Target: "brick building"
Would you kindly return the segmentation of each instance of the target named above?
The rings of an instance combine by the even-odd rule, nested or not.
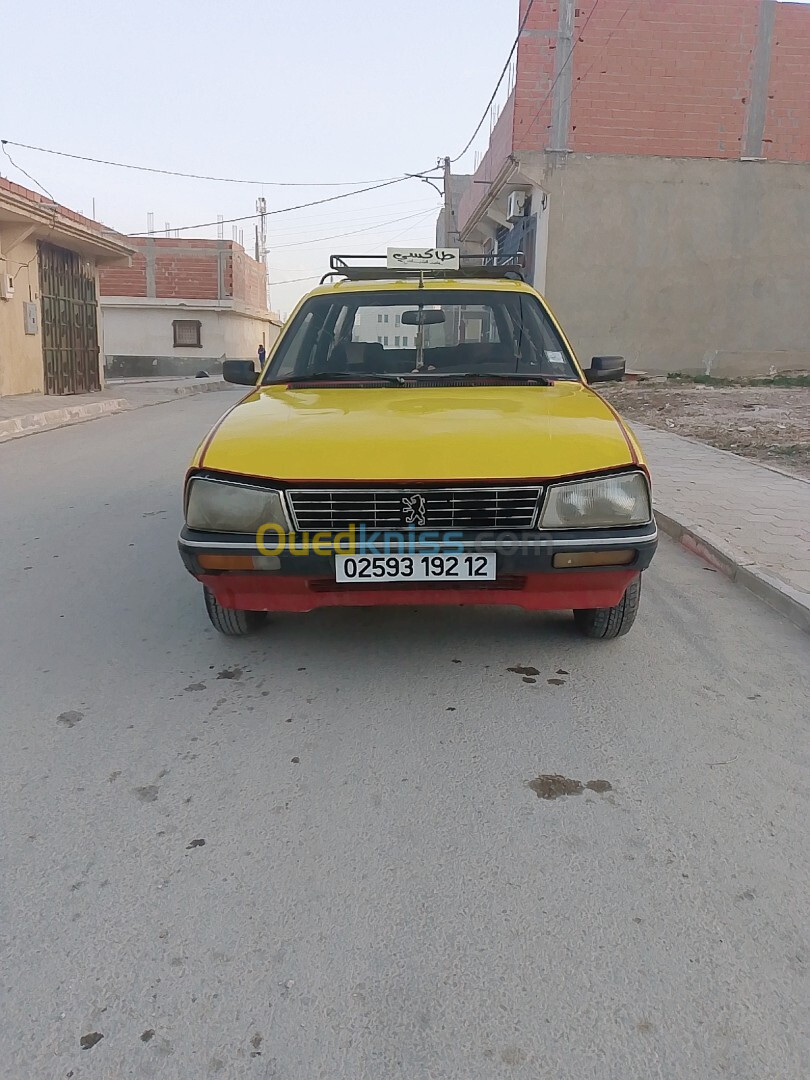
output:
[[[65,394],[86,393],[101,389],[100,322],[97,281],[99,267],[127,266],[132,251],[128,239],[36,192],[0,177],[0,396],[30,393]]]
[[[241,246],[232,241],[151,237],[128,238],[136,250],[131,267],[105,270],[100,277],[101,301],[104,313],[104,349],[108,375],[193,374],[202,367],[211,374],[219,370],[223,359],[255,359],[259,343],[268,348],[279,334],[279,319],[267,309],[266,275],[264,265],[249,257]]]
[[[455,207],[455,232],[466,251],[524,251],[533,281],[557,310],[586,366],[596,353],[624,354],[630,366],[652,371],[762,372],[810,368],[810,305],[806,302],[810,255],[810,6],[755,0],[534,0],[518,44],[515,83],[493,130],[487,152]],[[520,0],[521,21],[530,0]]]

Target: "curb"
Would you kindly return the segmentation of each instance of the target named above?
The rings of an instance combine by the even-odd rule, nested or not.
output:
[[[674,518],[656,509],[655,517],[660,530],[675,540],[682,546],[758,597],[806,633],[810,633],[810,594],[797,589],[754,564],[745,565],[738,561],[719,540],[685,525]]]
[[[221,380],[214,380],[191,385],[178,386],[165,391],[170,395],[154,401],[131,401],[123,397],[106,399],[78,406],[68,406],[20,416],[0,421],[0,443],[37,433],[65,427],[121,412],[162,404],[169,403],[176,398],[230,389],[231,385]]]
[[[233,384],[228,383],[221,379],[207,381],[201,380],[199,384],[181,386],[174,388],[173,393],[177,396],[191,396],[200,393],[215,392],[234,389]]]
[[[66,406],[61,408],[15,417],[0,422],[0,442],[87,421],[120,412],[129,407],[129,403],[123,398],[114,398],[77,406]]]

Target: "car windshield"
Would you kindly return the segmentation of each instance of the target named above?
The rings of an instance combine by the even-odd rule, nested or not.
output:
[[[416,289],[361,291],[316,296],[306,301],[283,336],[263,382],[282,382],[286,379],[324,378],[330,375],[366,377],[376,374],[392,376],[517,376],[575,380],[579,378],[567,349],[543,306],[533,295],[521,291]]]

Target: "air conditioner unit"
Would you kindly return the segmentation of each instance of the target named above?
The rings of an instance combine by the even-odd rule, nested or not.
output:
[[[509,193],[507,201],[507,217],[510,222],[515,222],[524,216],[527,199],[527,195],[526,191],[516,190]]]
[[[0,276],[0,299],[9,300],[13,298],[14,294],[14,278],[6,273],[2,273]]]

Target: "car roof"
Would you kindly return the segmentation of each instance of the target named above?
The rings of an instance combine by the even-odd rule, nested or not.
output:
[[[420,291],[445,291],[522,293],[537,296],[536,291],[528,284],[517,278],[482,279],[460,278],[430,278],[426,276],[421,284],[417,278],[405,279],[379,279],[360,281],[354,281],[343,279],[317,287],[309,292],[307,296],[332,296],[349,293],[407,292]]]

